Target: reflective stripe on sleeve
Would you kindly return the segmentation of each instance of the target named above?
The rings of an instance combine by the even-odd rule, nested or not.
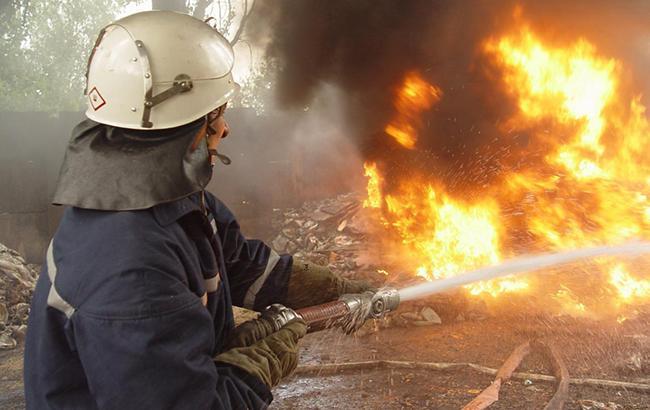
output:
[[[273,250],[271,250],[267,264],[265,269],[263,273],[249,288],[244,298],[243,308],[244,307],[248,309],[253,309],[257,295],[260,290],[270,274],[277,264],[281,257]]]
[[[55,284],[55,280],[57,273],[57,269],[54,258],[53,251],[53,239],[48,247],[46,259],[48,274],[51,284],[51,285],[47,300],[47,305],[64,313],[69,319],[76,309],[62,298],[56,289]]]
[[[220,276],[218,272],[217,275],[211,278],[206,278],[204,283],[205,287],[207,293],[212,293],[217,291],[219,287],[220,281]]]

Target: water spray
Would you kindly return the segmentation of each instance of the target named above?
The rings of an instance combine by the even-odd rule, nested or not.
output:
[[[585,259],[608,256],[632,256],[650,253],[650,243],[644,242],[634,242],[617,246],[605,246],[585,248],[560,252],[527,256],[509,260],[496,265],[485,267],[455,276],[441,279],[405,288],[399,291],[400,297],[403,301],[412,300],[453,289],[472,283],[512,275],[525,273],[541,269]]]
[[[343,295],[338,300],[293,311],[276,305],[269,307],[271,315],[277,329],[282,328],[285,324],[299,316],[307,323],[309,333],[331,327],[340,327],[348,333],[358,329],[367,319],[378,319],[397,309],[401,301],[412,300],[443,292],[473,283],[516,274],[520,274],[584,259],[607,256],[631,256],[650,253],[650,243],[635,242],[618,246],[603,246],[516,258],[497,265],[485,267],[455,276],[415,285],[399,290],[387,286],[375,292]]]

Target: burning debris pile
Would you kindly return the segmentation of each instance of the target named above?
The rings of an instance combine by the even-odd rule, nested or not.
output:
[[[526,252],[546,252],[642,239],[650,237],[649,164],[646,157],[650,124],[640,97],[627,94],[623,87],[621,62],[599,55],[594,45],[583,39],[563,47],[547,44],[523,22],[513,32],[486,39],[481,50],[494,67],[502,72],[501,82],[518,108],[509,118],[501,119],[500,132],[509,140],[513,134],[526,135],[526,150],[510,140],[505,147],[510,154],[499,159],[499,171],[488,184],[468,192],[456,184],[467,174],[462,163],[454,176],[444,178],[428,175],[421,169],[395,173],[388,157],[365,163],[365,174],[368,178],[368,207],[380,210],[380,222],[399,238],[391,246],[401,246],[418,275],[430,280],[452,276],[464,271],[498,263],[505,258]],[[521,278],[483,282],[467,287],[471,294],[533,293],[541,296],[542,291],[558,309],[574,314],[596,315],[618,313],[624,318],[629,306],[650,301],[650,280],[642,278],[647,262],[604,260],[573,270],[589,277],[580,283],[556,276],[536,283]],[[410,113],[419,112],[418,107],[430,107],[431,85],[410,71],[396,92],[395,108],[399,116],[405,104],[410,105]],[[400,121],[398,127],[389,122],[385,129],[386,138],[391,138],[407,153],[415,148],[420,136],[421,122]]]
[[[640,22],[634,8],[617,12],[605,2],[577,2],[575,8],[566,9],[565,2],[503,2],[501,6],[471,2],[442,2],[437,8],[426,2],[365,1],[352,3],[289,2],[268,12],[275,35],[266,52],[279,63],[278,99],[289,107],[308,107],[323,83],[340,87],[346,97],[340,102],[348,114],[349,138],[356,144],[364,160],[368,194],[360,201],[367,226],[363,236],[355,236],[349,247],[358,247],[361,239],[375,255],[372,271],[405,272],[415,279],[436,280],[530,253],[550,253],[586,247],[615,245],[650,238],[650,163],[646,154],[650,148],[645,53],[631,45],[641,36],[632,23]],[[588,318],[612,317],[625,322],[650,301],[649,259],[600,258],[536,275],[475,283],[463,289],[469,300],[498,301],[527,298],[542,310]],[[274,244],[281,251],[300,252],[349,274],[354,267],[332,248],[335,237],[348,238],[343,216],[322,216],[334,228],[327,237],[306,237],[322,221],[312,220],[307,228],[280,222],[283,233]],[[302,212],[315,212],[320,205],[313,204],[314,209],[302,209],[293,219],[303,220]],[[385,41],[405,32],[404,41]],[[328,39],[328,53],[322,53],[322,39]],[[629,30],[611,30],[615,26],[629,26]]]
[[[385,283],[399,287],[423,281],[410,274],[403,272],[390,273],[383,268],[391,266],[399,267],[401,261],[399,256],[380,251],[381,226],[377,226],[373,210],[367,209],[368,197],[359,193],[345,193],[332,198],[307,202],[299,208],[292,208],[277,211],[272,225],[277,234],[270,244],[278,252],[292,254],[296,257],[315,263],[327,266],[335,272],[350,279],[365,279],[379,287]],[[372,332],[384,327],[405,326],[431,326],[450,321],[483,320],[489,316],[487,305],[481,300],[468,298],[462,291],[404,303],[400,307],[399,313],[377,321],[370,321],[359,334]]]
[[[33,290],[35,286],[39,271],[39,266],[27,264],[19,253],[0,244],[0,349],[13,349],[24,339],[29,311],[29,304]]]

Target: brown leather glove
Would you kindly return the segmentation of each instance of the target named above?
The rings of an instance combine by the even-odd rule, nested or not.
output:
[[[298,341],[307,333],[307,326],[301,319],[285,325],[282,329],[267,336],[249,346],[230,349],[215,357],[215,361],[232,365],[237,367],[256,377],[265,383],[269,389],[277,385],[283,378],[287,376],[296,368],[298,361]]]
[[[326,267],[299,260],[294,257],[292,271],[289,282],[286,302],[286,306],[295,309],[316,305],[336,300],[340,296],[344,294],[359,293],[370,290],[372,291],[376,290],[370,283],[360,280],[350,280],[339,276]]]

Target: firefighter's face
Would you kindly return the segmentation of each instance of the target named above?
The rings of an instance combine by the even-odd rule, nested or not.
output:
[[[225,107],[221,107],[216,110],[208,114],[207,125],[207,140],[208,148],[216,150],[221,140],[227,136],[229,132],[229,127],[225,119],[223,114],[225,110]]]
[[[201,144],[207,144],[207,147],[210,152],[216,152],[218,146],[221,140],[227,136],[229,132],[229,127],[223,115],[225,109],[225,105],[208,114],[205,126],[198,132],[192,145],[192,150],[196,149]],[[210,160],[214,160],[213,155],[211,155]]]

